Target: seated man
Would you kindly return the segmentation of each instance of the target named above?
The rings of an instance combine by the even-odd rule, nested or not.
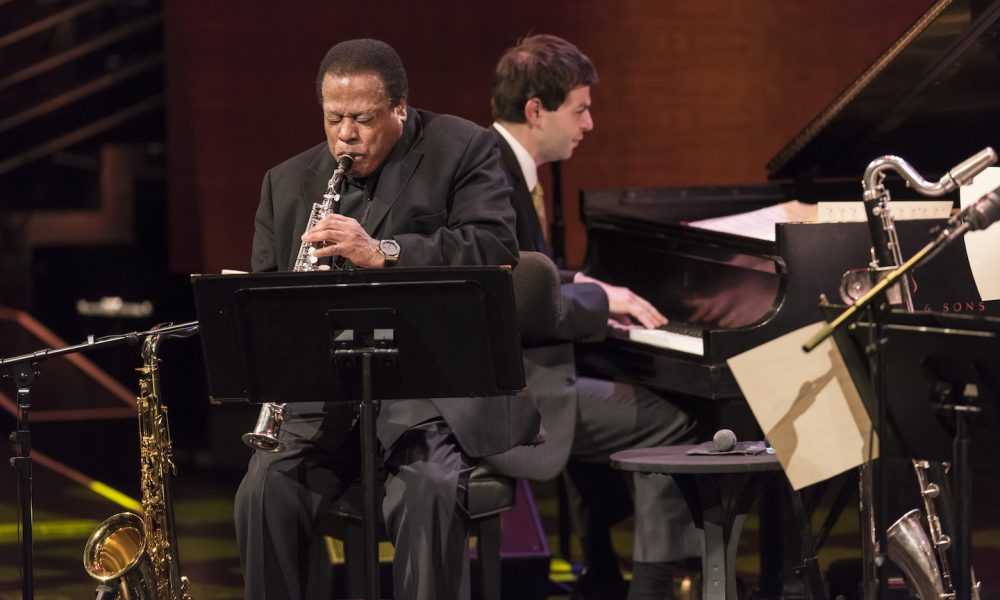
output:
[[[610,539],[609,527],[623,516],[615,507],[628,497],[620,475],[607,466],[610,455],[618,450],[693,442],[694,421],[684,410],[648,390],[627,384],[577,376],[572,343],[601,341],[609,328],[634,321],[651,328],[666,324],[666,318],[647,301],[626,288],[610,285],[579,273],[563,272],[562,297],[566,314],[550,342],[523,350],[528,391],[538,404],[548,441],[541,446],[516,448],[486,460],[508,475],[538,480],[550,479],[563,470],[571,498],[571,509],[583,548],[585,569],[578,585],[578,596],[600,598],[623,596],[623,585]],[[493,131],[500,145],[503,164],[514,191],[512,199],[517,215],[516,228],[520,249],[551,253],[547,242],[545,209],[536,168],[552,161],[568,159],[586,132],[592,130],[590,88],[598,79],[592,63],[575,46],[553,35],[534,35],[507,50],[496,67],[492,93]],[[701,554],[699,544],[687,506],[671,478],[659,475],[637,475],[634,479],[635,524],[634,571],[629,599],[669,597],[673,575],[670,562]]]
[[[514,231],[514,214],[494,138],[484,129],[461,119],[407,106],[407,78],[398,54],[383,42],[363,39],[341,42],[330,49],[321,64],[316,84],[323,112],[326,141],[274,167],[265,175],[256,221],[252,260],[253,271],[292,270],[302,243],[323,244],[316,257],[336,257],[358,268],[437,265],[516,264],[518,253]],[[467,480],[479,458],[536,439],[540,416],[529,398],[515,397],[382,401],[376,427],[386,476],[383,512],[395,550],[393,577],[396,598],[435,600],[469,598]],[[317,517],[355,481],[359,470],[358,436],[349,403],[296,403],[292,397],[280,434],[283,451],[254,453],[235,499],[236,525],[247,599],[331,598],[328,557],[316,526]],[[321,200],[339,157],[346,153],[355,159],[346,177],[338,214],[329,214],[308,231],[303,231],[313,203]]]

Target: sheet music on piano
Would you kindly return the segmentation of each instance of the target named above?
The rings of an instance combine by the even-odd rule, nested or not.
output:
[[[776,223],[816,221],[817,211],[816,205],[806,204],[795,200],[785,202],[748,212],[694,221],[687,224],[692,227],[775,242],[775,227]]]

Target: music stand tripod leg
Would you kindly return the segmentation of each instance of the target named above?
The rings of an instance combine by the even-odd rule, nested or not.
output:
[[[375,486],[375,477],[376,467],[375,463],[376,443],[375,408],[372,396],[372,352],[362,351],[362,397],[359,410],[361,433],[362,471],[364,531],[365,535],[364,543],[365,559],[365,591],[367,600],[380,600],[378,543],[376,533],[378,502]]]
[[[366,600],[380,600],[380,570],[376,529],[378,523],[379,499],[376,488],[377,458],[377,442],[376,419],[380,403],[373,398],[372,375],[372,364],[376,356],[383,360],[396,361],[399,351],[395,348],[383,348],[367,347],[348,349],[335,347],[333,353],[336,362],[350,362],[360,356],[361,360],[362,395],[358,405],[362,470],[364,553],[364,591]]]

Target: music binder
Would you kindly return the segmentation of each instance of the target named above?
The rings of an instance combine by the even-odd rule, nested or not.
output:
[[[334,366],[330,356],[333,330],[327,315],[328,309],[357,310],[380,307],[395,312],[394,336],[401,355],[397,374],[380,369],[373,383],[376,399],[422,398],[507,395],[525,388],[519,336],[509,269],[498,267],[440,267],[430,268],[192,276],[210,397],[217,402],[236,401],[260,402],[356,400],[359,387],[351,366]]]
[[[1000,425],[1000,318],[929,312],[912,312],[894,311],[885,312],[879,319],[886,339],[885,400],[889,418],[888,431],[880,433],[882,455],[942,461],[952,461],[954,425],[942,409],[962,401],[965,392],[974,392],[982,412],[970,425],[973,448],[973,466],[977,468],[996,468],[994,457],[1000,452],[1000,439],[993,434]],[[877,419],[864,351],[868,339],[870,324],[862,319],[850,329],[835,333],[835,339],[874,423]],[[842,307],[831,307],[827,314],[837,314]]]

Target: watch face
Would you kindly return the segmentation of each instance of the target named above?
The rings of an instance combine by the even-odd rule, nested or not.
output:
[[[389,239],[380,241],[380,249],[387,258],[394,258],[398,256],[400,249],[399,244],[394,240]]]

